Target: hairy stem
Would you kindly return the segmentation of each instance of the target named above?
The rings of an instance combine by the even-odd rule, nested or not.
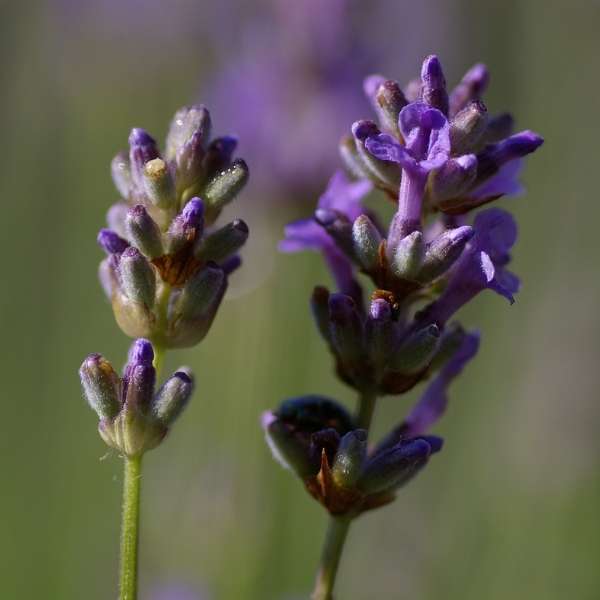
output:
[[[122,513],[122,521],[120,555],[120,600],[137,600],[138,543],[141,470],[141,456],[124,458],[124,479]]]
[[[338,568],[352,519],[352,516],[331,516],[326,535],[314,589],[311,600],[333,600],[333,591]],[[356,421],[359,428],[364,429],[369,433],[377,398],[376,392],[363,392],[359,399]]]

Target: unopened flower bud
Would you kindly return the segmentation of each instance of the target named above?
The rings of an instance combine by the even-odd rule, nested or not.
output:
[[[140,128],[133,128],[129,137],[129,144],[130,146],[129,157],[132,185],[138,193],[142,193],[144,189],[143,178],[144,167],[146,163],[160,156],[156,141],[144,130]]]
[[[348,361],[353,362],[359,360],[362,356],[364,351],[363,328],[359,312],[353,299],[348,296],[341,294],[332,294],[329,299],[330,332],[333,345],[343,361]]]
[[[226,276],[222,269],[213,264],[209,264],[198,272],[186,282],[176,305],[176,311],[184,320],[194,320],[205,314],[213,312],[216,304],[220,303],[226,283]]]
[[[144,189],[147,197],[152,204],[162,209],[170,208],[176,201],[175,183],[167,165],[162,159],[156,158],[146,163],[144,167],[143,177],[144,183]]]
[[[381,235],[375,225],[367,215],[363,214],[358,217],[354,222],[352,228],[353,250],[356,257],[363,268],[367,271],[375,269],[379,263],[379,249],[382,239]]]
[[[332,468],[332,477],[335,484],[343,488],[351,488],[357,481],[361,473],[367,452],[367,433],[363,428],[349,432],[341,438],[335,457]]]
[[[399,241],[396,248],[390,265],[393,273],[400,279],[415,280],[421,267],[424,251],[423,235],[421,231],[414,231]]]
[[[434,205],[440,205],[444,206],[444,202],[450,200],[449,205],[452,205],[452,200],[459,197],[464,192],[468,190],[475,180],[477,174],[478,164],[477,157],[473,154],[468,154],[456,158],[450,159],[438,170],[432,175],[430,188],[431,200]]]
[[[344,165],[350,174],[358,178],[368,178],[369,174],[358,152],[354,139],[350,136],[345,136],[340,140],[339,149],[340,156]]]
[[[249,173],[246,163],[243,160],[239,159],[232,163],[230,167],[221,172],[212,179],[207,185],[204,192],[204,196],[213,214],[219,211],[236,196],[246,183],[248,179]]]
[[[525,156],[535,151],[543,143],[543,139],[537,134],[531,131],[524,131],[513,135],[495,144],[487,146],[484,151],[477,156],[478,162],[478,166],[477,181],[483,181],[496,172],[503,165],[508,162]]]
[[[489,72],[487,68],[484,64],[479,63],[470,68],[463,77],[460,83],[453,90],[450,97],[450,114],[455,115],[465,107],[470,101],[479,100],[489,84]]]
[[[434,449],[429,442],[422,438],[404,441],[391,448],[381,451],[367,461],[362,474],[357,484],[364,492],[371,494],[395,490],[412,478],[426,463]]]
[[[153,348],[150,342],[145,339],[137,339],[131,346],[125,371],[123,387],[125,396],[125,406],[129,409],[135,409],[146,413],[150,408],[154,391],[156,373],[153,366],[154,354]]]
[[[125,221],[125,225],[128,239],[148,258],[153,259],[163,255],[164,251],[161,232],[157,224],[148,213],[145,207],[141,204],[133,207],[128,211]]]
[[[204,225],[204,204],[202,200],[196,197],[191,199],[184,207],[182,211],[173,220],[166,235],[166,246],[169,254],[175,254],[185,246],[192,243],[196,240],[200,239]]]
[[[121,278],[121,287],[126,296],[133,301],[144,304],[148,309],[152,309],[155,303],[156,285],[156,275],[154,269],[143,255],[134,247],[129,247],[122,255],[119,264],[119,271]]]
[[[401,88],[397,82],[390,80],[386,80],[379,86],[375,96],[375,104],[380,123],[383,129],[396,136],[400,135],[398,124],[398,120],[400,112],[408,102]]]
[[[119,254],[125,251],[125,250],[129,245],[127,241],[123,239],[115,232],[109,229],[101,229],[97,237],[97,242],[108,255],[113,254]]]
[[[193,392],[193,380],[190,373],[180,370],[172,375],[163,385],[157,393],[152,404],[152,415],[167,426],[171,425],[181,413],[189,401]]]
[[[117,415],[121,407],[119,391],[120,383],[119,378],[112,366],[106,359],[99,354],[91,354],[86,358],[81,367],[79,372],[83,389],[86,399],[93,410],[95,410],[100,418],[112,418]]]
[[[446,115],[448,115],[449,101],[446,89],[446,82],[440,61],[436,55],[431,55],[424,60],[421,73],[422,87],[422,98],[425,103],[439,110]]]
[[[450,138],[452,153],[455,156],[471,152],[477,147],[488,126],[488,121],[487,110],[485,106],[482,102],[477,100],[469,103],[453,118],[450,124]]]
[[[396,322],[393,321],[393,312],[392,307],[388,301],[382,298],[377,298],[372,301],[366,323],[366,345],[372,362],[378,369],[383,369],[387,363],[396,343],[397,333]]]
[[[427,246],[421,269],[419,272],[419,280],[425,283],[432,281],[447,271],[460,256],[466,245],[472,238],[476,231],[470,226],[462,226],[457,228],[446,230],[431,242]]]
[[[392,163],[378,159],[366,149],[365,143],[367,139],[380,134],[380,130],[373,121],[362,120],[355,122],[352,126],[352,133],[355,141],[357,153],[374,183],[390,191],[395,192],[400,185],[401,171],[396,163]]]
[[[188,161],[192,152],[199,152],[203,155],[210,138],[211,128],[211,120],[209,112],[203,105],[196,105],[189,107],[185,107],[177,111],[171,123],[166,141],[166,157],[169,161],[176,160],[179,167]]]
[[[243,220],[237,219],[205,237],[202,240],[197,246],[195,252],[195,256],[205,262],[212,261],[217,263],[238,252],[245,243],[248,237],[249,232],[248,227]]]
[[[131,173],[129,159],[126,152],[119,152],[113,159],[111,163],[111,175],[116,188],[123,199],[127,199],[130,193],[132,180],[131,179]]]
[[[403,342],[395,353],[390,358],[390,369],[395,372],[407,375],[416,374],[428,366],[439,346],[440,338],[440,330],[437,325],[432,324],[414,332]]]

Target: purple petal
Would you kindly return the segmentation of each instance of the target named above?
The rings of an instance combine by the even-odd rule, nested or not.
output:
[[[408,437],[412,437],[424,434],[434,425],[445,412],[448,402],[447,387],[461,372],[466,364],[474,357],[478,350],[480,337],[478,333],[472,333],[466,335],[462,343],[453,356],[434,378],[409,414],[404,423],[403,434]]]
[[[398,163],[403,168],[414,173],[420,172],[417,162],[409,153],[406,148],[402,145],[392,136],[388,134],[380,134],[367,139],[365,145],[367,149],[372,155],[381,160]]]
[[[352,221],[365,212],[365,209],[362,202],[365,196],[371,191],[372,185],[368,180],[351,181],[343,171],[337,170],[329,181],[326,189],[319,199],[318,206],[319,208],[335,210],[347,216]]]
[[[472,192],[468,195],[476,199],[492,198],[504,195],[516,195],[522,193],[523,187],[518,178],[525,162],[521,159],[515,159],[503,165],[495,175],[485,181]]]
[[[333,240],[313,218],[296,221],[288,224],[284,229],[285,237],[279,244],[279,250],[283,252],[297,252],[307,250],[321,250],[328,246],[333,245]]]

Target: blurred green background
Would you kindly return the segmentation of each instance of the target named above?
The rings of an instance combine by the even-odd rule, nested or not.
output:
[[[338,599],[405,598],[460,600],[600,598],[600,435],[600,317],[598,151],[598,121],[593,115],[599,98],[600,3],[592,1],[425,2],[415,15],[409,2],[371,2],[366,10],[378,10],[384,34],[357,21],[347,24],[386,52],[385,73],[404,82],[416,74],[424,55],[439,51],[452,83],[475,61],[487,62],[494,78],[486,99],[493,110],[511,109],[521,128],[532,128],[546,137],[546,144],[528,163],[524,178],[528,191],[524,197],[502,201],[518,216],[521,232],[513,267],[525,283],[514,307],[487,292],[463,313],[463,321],[483,331],[482,351],[451,390],[451,408],[437,430],[448,441],[444,451],[393,505],[361,518],[352,529],[339,580]],[[125,145],[130,126],[144,126],[161,139],[176,107],[203,98],[226,46],[234,47],[255,7],[251,2],[234,11],[206,2],[2,2],[0,6],[0,60],[3,156],[0,165],[2,209],[2,470],[5,480],[0,497],[0,598],[7,599],[103,600],[115,597],[121,473],[121,460],[107,450],[95,432],[97,419],[82,399],[76,370],[86,354],[98,350],[120,365],[129,342],[118,329],[97,282],[96,270],[101,254],[94,241],[108,205],[117,199],[107,170],[112,155]],[[311,323],[306,301],[314,283],[330,281],[315,255],[281,256],[274,251],[283,223],[309,211],[317,196],[295,203],[274,193],[269,199],[251,184],[231,213],[244,215],[256,233],[241,275],[202,346],[168,355],[167,368],[189,363],[197,374],[197,391],[191,406],[161,449],[146,456],[143,487],[141,573],[142,599],[150,598],[154,587],[177,581],[218,600],[290,600],[308,597],[324,531],[325,516],[293,477],[272,461],[258,425],[259,413],[287,396],[310,392],[328,393],[351,405],[352,393],[332,378],[330,359]],[[400,420],[411,398],[383,401],[375,424],[379,432]],[[227,122],[216,122],[218,132],[228,132]]]

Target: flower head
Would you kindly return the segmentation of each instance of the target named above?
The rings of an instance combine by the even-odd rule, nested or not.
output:
[[[308,492],[316,499],[333,515],[356,515],[389,503],[393,500],[398,490],[418,473],[427,463],[430,456],[442,448],[442,440],[434,436],[416,436],[410,439],[405,437],[392,446],[372,451],[368,451],[366,432],[357,428],[352,418],[344,408],[334,400],[319,396],[305,396],[286,400],[277,411],[265,413],[262,418],[262,425],[269,445],[275,457],[284,467],[292,470],[301,478]]]
[[[173,423],[188,403],[193,390],[193,381],[190,371],[186,368],[181,368],[165,381],[161,388],[155,392],[156,371],[153,365],[154,351],[150,341],[138,338],[131,346],[122,377],[118,376],[110,363],[101,354],[91,354],[84,361],[79,371],[84,394],[88,402],[100,418],[99,433],[106,444],[127,456],[137,456],[159,445]]]
[[[117,321],[124,332],[133,337],[146,337],[166,347],[183,347],[197,344],[208,332],[227,287],[228,276],[239,264],[238,253],[248,237],[248,227],[240,219],[218,229],[214,224],[224,206],[236,196],[247,180],[248,171],[244,161],[232,159],[236,144],[232,137],[211,138],[211,118],[205,106],[185,107],[177,112],[170,127],[163,156],[153,138],[141,128],[134,128],[131,133],[129,154],[119,153],[112,163],[113,179],[123,199],[109,210],[107,217],[110,229],[102,229],[97,240],[109,257],[103,261],[100,271],[101,282],[112,303]]]

